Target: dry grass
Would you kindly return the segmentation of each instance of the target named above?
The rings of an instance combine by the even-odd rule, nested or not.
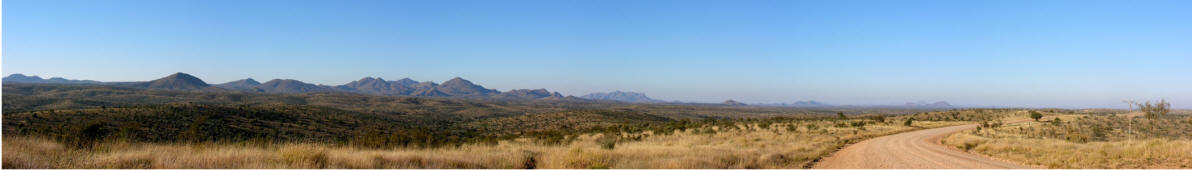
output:
[[[982,130],[972,130],[952,135],[945,139],[942,143],[964,150],[997,158],[1048,168],[1192,168],[1192,140],[1186,137],[1170,137],[1171,132],[1155,130],[1154,133],[1141,133],[1137,131],[1125,131],[1121,120],[1112,117],[1096,116],[1091,117],[1067,115],[1061,116],[1061,120],[1071,120],[1064,123],[1036,122],[1017,124]],[[1180,128],[1170,126],[1185,126],[1178,124],[1167,124],[1167,129]],[[1102,131],[1088,132],[1097,129],[1111,129]],[[1127,136],[1132,138],[1120,137]]]
[[[891,134],[915,129],[892,122],[867,125],[863,127],[838,127],[841,122],[823,121],[800,121],[793,123],[780,123],[764,129],[755,124],[739,124],[737,128],[708,127],[665,135],[653,135],[649,132],[638,134],[621,134],[627,136],[645,136],[639,140],[624,138],[612,148],[602,147],[599,139],[603,134],[582,135],[576,142],[562,145],[540,145],[524,139],[501,142],[495,145],[467,145],[456,147],[425,149],[366,149],[306,143],[264,144],[225,143],[168,144],[105,142],[88,149],[73,149],[55,141],[29,137],[4,137],[3,142],[3,168],[800,168],[817,158],[827,155],[846,144],[870,137]],[[962,122],[934,122],[920,121],[915,126],[934,127],[960,124]]]

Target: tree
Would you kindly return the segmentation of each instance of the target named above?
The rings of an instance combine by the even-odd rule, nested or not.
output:
[[[838,118],[842,120],[844,120],[848,118],[842,113],[844,112],[838,112]]]
[[[1030,117],[1036,121],[1038,121],[1044,116],[1040,113],[1032,111],[1030,115]]]
[[[1135,104],[1139,107],[1140,111],[1144,112],[1146,117],[1149,119],[1152,119],[1159,116],[1166,116],[1170,111],[1170,103],[1166,102],[1165,99],[1161,99],[1157,104],[1152,105],[1151,100],[1144,103]]]

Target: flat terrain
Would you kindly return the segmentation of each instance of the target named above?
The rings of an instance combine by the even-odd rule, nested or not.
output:
[[[998,168],[1004,169],[1021,168],[1028,168],[1023,166],[987,158],[951,149],[939,143],[942,138],[954,133],[977,127],[976,124],[929,129],[909,132],[874,138],[851,145],[824,159],[813,167],[815,168],[838,169],[900,168],[905,169],[932,168],[963,169]]]

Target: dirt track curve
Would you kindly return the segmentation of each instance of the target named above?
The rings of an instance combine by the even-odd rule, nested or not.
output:
[[[920,130],[874,138],[857,143],[844,148],[839,151],[815,164],[812,168],[840,169],[900,168],[905,169],[936,168],[959,169],[975,169],[994,168],[1003,169],[1030,168],[1020,165],[992,159],[951,149],[939,143],[941,139],[953,133],[976,127],[976,124],[972,124]]]

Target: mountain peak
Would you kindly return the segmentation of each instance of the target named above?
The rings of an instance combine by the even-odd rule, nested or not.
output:
[[[12,74],[2,79],[5,81],[22,82],[35,81],[39,81],[44,80],[40,77],[35,75],[33,76],[27,76],[23,74],[18,73],[16,74]]]
[[[188,74],[180,72],[174,74],[148,82],[145,87],[147,88],[156,89],[184,90],[195,90],[204,88],[210,86],[210,85],[198,78]]]
[[[461,78],[462,77],[455,77],[447,81],[443,82],[444,85],[449,84],[465,84],[472,85],[472,82],[469,81]]]
[[[241,90],[247,90],[252,89],[257,86],[261,84],[261,83],[251,78],[245,78],[247,79],[243,79],[215,85],[215,86],[226,89]]]
[[[367,76],[357,81],[365,82],[378,81],[384,81],[383,79],[379,77],[375,77]]]
[[[413,80],[409,78],[404,78],[394,81],[390,82],[393,84],[401,85],[402,86],[411,86],[415,84],[418,84],[418,82]]]
[[[356,88],[366,87],[375,89],[378,88],[388,88],[389,84],[382,79],[380,78],[369,77],[365,77],[361,79],[360,80],[354,81],[344,85],[349,87]]]
[[[305,83],[297,80],[289,79],[274,79],[261,84],[257,88],[264,92],[273,93],[297,93],[314,92],[325,91],[329,90],[329,88],[312,84]]]
[[[245,78],[247,79],[239,80],[244,82],[247,83],[257,85],[258,85],[261,83],[251,78]]]
[[[469,81],[459,77],[458,76],[435,87],[435,89],[439,91],[448,95],[484,95],[500,93],[500,92],[491,89],[487,89],[481,86],[476,85]]]
[[[6,77],[19,78],[29,77],[25,75],[20,73],[14,73],[16,74],[11,74],[8,76]],[[34,77],[38,77],[36,76],[31,76]]]
[[[733,100],[729,99],[721,103],[721,104],[733,106],[747,106],[745,105],[747,104],[743,103]]]

